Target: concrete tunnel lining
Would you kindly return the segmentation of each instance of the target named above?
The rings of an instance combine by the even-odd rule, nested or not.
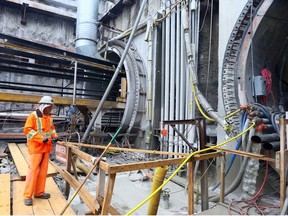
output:
[[[254,101],[252,85],[253,76],[258,76],[261,74],[261,70],[266,66],[272,74],[272,81],[273,93],[277,104],[273,104],[271,96],[268,98],[271,103],[266,104],[270,106],[278,105],[277,100],[280,93],[279,90],[279,72],[279,64],[281,61],[281,51],[285,45],[288,32],[288,28],[284,26],[286,25],[288,20],[288,15],[285,11],[285,8],[288,8],[288,2],[283,0],[275,1],[264,1],[254,18],[253,25],[248,28],[245,35],[237,64],[238,64],[237,72],[238,90],[239,90],[238,95],[241,106],[249,102]]]

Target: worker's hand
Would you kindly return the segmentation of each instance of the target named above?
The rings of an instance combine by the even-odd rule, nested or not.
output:
[[[55,143],[56,143],[60,140],[59,139],[58,137],[54,137],[53,139],[52,137],[52,142]]]
[[[43,143],[47,144],[46,143],[48,142],[48,138],[44,138]]]

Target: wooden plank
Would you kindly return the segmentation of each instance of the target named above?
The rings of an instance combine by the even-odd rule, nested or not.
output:
[[[110,165],[108,170],[106,171],[110,174],[114,173],[130,171],[137,170],[152,168],[161,166],[172,165],[180,164],[187,158],[176,158],[172,159],[165,159],[161,160],[149,161],[135,163],[118,165]],[[102,163],[100,163],[100,167],[102,170],[102,168],[101,164],[105,164],[104,162]],[[105,170],[105,167],[104,168]]]
[[[17,145],[14,143],[9,143],[8,146],[9,149],[13,158],[13,160],[15,164],[19,174],[21,178],[21,179],[25,179],[26,176],[28,172],[28,165],[25,159]]]
[[[215,147],[217,148],[213,148],[220,151],[223,151],[231,153],[238,155],[244,156],[247,157],[255,158],[261,160],[267,161],[270,162],[275,163],[275,159],[270,158],[263,156],[265,155],[251,153],[243,151],[230,149],[219,147]]]
[[[221,156],[221,152],[209,152],[211,153],[198,154],[194,155],[193,158],[194,161],[202,160],[206,160],[217,157]]]
[[[104,199],[102,207],[101,215],[106,215],[108,214],[108,210],[110,206],[110,204],[112,197],[114,186],[115,182],[116,174],[110,174],[108,178],[106,186],[106,190]]]
[[[88,207],[94,215],[96,213],[100,207],[100,205],[93,197],[86,188],[82,187],[78,194]],[[76,179],[74,179],[72,175],[65,170],[60,169],[57,165],[52,162],[51,164],[55,167],[55,168],[62,176],[65,180],[69,182],[70,186],[75,190],[79,188],[80,184]],[[62,208],[63,210],[63,205]]]
[[[25,181],[16,181],[14,182],[13,183],[13,208],[12,215],[32,215],[34,214],[32,206],[26,206],[24,203],[24,196],[23,196],[25,185]]]
[[[54,215],[53,209],[51,207],[49,201],[49,199],[33,199],[33,203],[32,207],[33,209],[34,215]]]
[[[10,215],[10,174],[0,174],[0,215]]]
[[[109,147],[109,151],[111,151],[112,150],[117,152],[118,151],[130,152],[143,153],[155,154],[164,155],[169,155],[182,156],[184,157],[190,155],[186,153],[183,153],[169,152],[159,151],[151,150],[137,149],[123,148],[113,147]],[[75,146],[80,146],[93,148],[100,149],[104,149],[107,147],[105,146],[97,145],[85,144],[81,143],[67,142],[61,142],[61,144],[68,146],[70,145]]]
[[[19,148],[27,163],[28,166],[29,163],[29,157],[28,148],[26,144],[16,144],[18,145],[18,149]],[[49,161],[47,175],[48,177],[53,176],[54,176],[58,173],[54,167],[50,164],[50,163]],[[25,176],[26,178],[26,175]]]
[[[47,187],[49,191],[46,192],[49,192],[51,195],[51,199],[50,197],[49,202],[52,208],[55,215],[59,215],[64,206],[66,205],[67,201],[60,190],[52,177],[48,177],[46,183],[46,189]],[[66,210],[64,214],[65,215],[76,215],[74,211],[70,205]]]
[[[121,215],[114,207],[110,205],[108,208],[108,213],[112,215]],[[98,195],[97,200],[100,204],[102,206],[103,206],[103,202],[104,198],[100,196],[99,197]]]

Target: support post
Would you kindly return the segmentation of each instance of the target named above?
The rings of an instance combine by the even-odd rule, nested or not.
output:
[[[225,193],[225,160],[226,162],[225,157],[225,152],[223,152],[221,158],[221,167],[220,182],[220,202],[223,203],[224,203]]]
[[[280,126],[280,209],[282,209],[284,205],[285,195],[286,188],[285,171],[285,120],[284,118],[280,118],[279,120]]]
[[[101,215],[108,215],[110,204],[113,192],[115,182],[116,174],[116,173],[112,174],[109,174],[109,175],[107,183],[105,195],[102,208]]]
[[[67,149],[67,160],[66,169],[68,173],[71,173],[71,164],[72,156],[71,147],[66,147]],[[68,181],[66,181],[65,186],[65,195],[67,199],[68,199],[70,191],[70,183],[69,185]]]
[[[200,162],[201,176],[203,176],[201,180],[201,210],[204,211],[208,209],[209,208],[208,201],[208,182],[207,175],[205,174],[207,167],[207,161],[205,160],[201,160]],[[197,124],[199,129],[200,143],[200,149],[205,149],[206,147],[206,135],[205,130],[206,132],[206,127],[204,119],[200,119],[198,123]]]
[[[188,177],[187,181],[188,185],[188,215],[193,215],[194,213],[194,174],[193,176],[194,168],[194,163],[193,158],[187,163]]]

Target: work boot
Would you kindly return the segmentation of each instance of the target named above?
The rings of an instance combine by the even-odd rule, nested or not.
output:
[[[32,199],[24,199],[24,204],[27,206],[31,206],[33,204]]]
[[[50,197],[50,193],[43,193],[42,195],[38,196],[34,196],[34,198],[45,199],[49,199]]]

